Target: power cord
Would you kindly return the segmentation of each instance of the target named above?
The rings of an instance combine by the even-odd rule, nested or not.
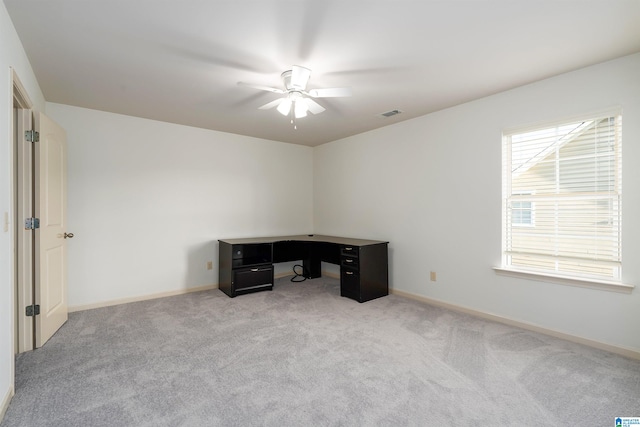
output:
[[[302,282],[306,280],[308,278],[305,276],[309,274],[306,270],[305,272],[304,266],[299,264],[297,264],[293,266],[293,271],[294,275],[291,279],[291,282],[297,283],[298,282]],[[296,267],[300,267],[298,268],[302,270],[302,274],[296,271]]]

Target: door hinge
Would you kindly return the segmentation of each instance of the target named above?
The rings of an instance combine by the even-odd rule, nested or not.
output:
[[[38,218],[26,218],[25,221],[25,229],[28,230],[34,230],[40,227],[40,223]]]
[[[40,307],[41,306],[33,304],[35,305],[26,306],[26,316],[30,316],[28,317],[39,315],[40,313]]]
[[[39,142],[39,132],[32,130],[28,130],[26,131],[25,132],[25,137],[28,142]]]

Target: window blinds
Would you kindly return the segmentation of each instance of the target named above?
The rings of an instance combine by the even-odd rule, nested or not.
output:
[[[505,267],[541,273],[546,272],[573,277],[620,280],[621,262],[621,115],[613,114],[521,132],[505,134],[503,138],[504,157],[503,186],[503,262]]]

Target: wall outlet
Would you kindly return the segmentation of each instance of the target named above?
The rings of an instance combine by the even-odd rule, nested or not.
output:
[[[207,270],[212,270],[213,268],[213,263],[212,261],[208,261],[206,265]]]
[[[437,280],[437,276],[435,271],[431,271],[430,274],[430,280],[434,282]]]

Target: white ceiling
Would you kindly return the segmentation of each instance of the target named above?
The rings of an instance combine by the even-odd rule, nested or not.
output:
[[[548,77],[640,51],[640,0],[562,1],[507,0],[443,1],[417,0],[4,0],[47,101],[268,139],[313,146],[422,115]],[[295,63],[313,70],[308,89],[351,86],[352,98],[317,99],[327,111],[298,120],[296,131],[278,111],[256,109],[280,95],[236,85],[240,81],[281,88],[280,74]],[[380,118],[380,113],[397,108],[405,113],[391,118]]]

